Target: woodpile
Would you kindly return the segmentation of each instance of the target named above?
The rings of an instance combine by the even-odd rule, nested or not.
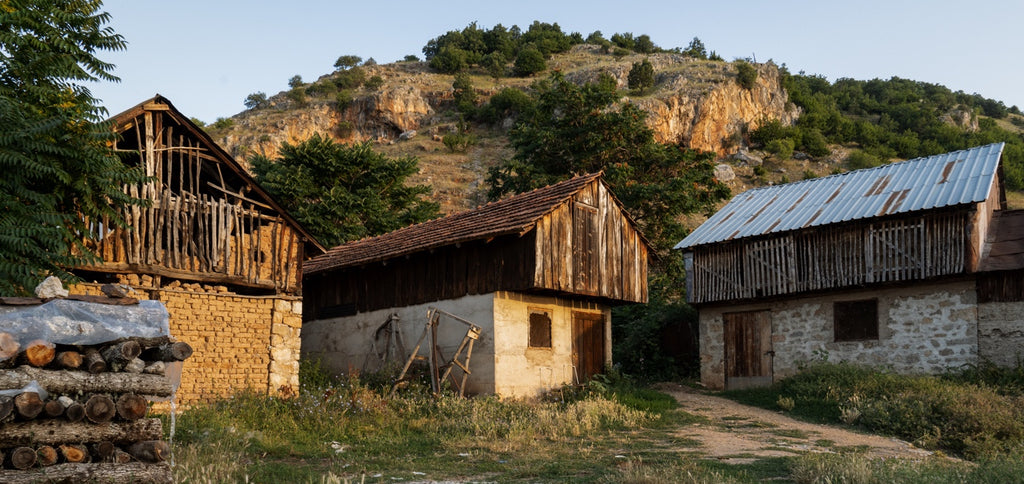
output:
[[[56,344],[42,340],[19,341],[10,333],[0,332],[0,465],[0,483],[66,482],[141,483],[171,483],[170,449],[164,437],[160,418],[147,417],[150,397],[170,397],[173,392],[172,384],[164,374],[167,364],[184,360],[192,354],[191,346],[167,337],[129,337],[94,345]]]

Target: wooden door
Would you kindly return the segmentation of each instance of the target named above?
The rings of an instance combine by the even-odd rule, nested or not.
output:
[[[572,350],[573,364],[575,368],[577,381],[581,383],[588,380],[594,375],[603,373],[604,369],[606,351],[605,342],[605,328],[603,313],[572,312]]]
[[[724,321],[726,389],[740,389],[753,387],[768,386],[772,383],[772,366],[774,354],[771,341],[772,335],[769,311],[753,311],[749,312],[727,313],[723,314]]]

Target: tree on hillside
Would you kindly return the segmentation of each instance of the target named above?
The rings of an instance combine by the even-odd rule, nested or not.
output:
[[[247,109],[254,109],[258,108],[265,107],[268,101],[267,95],[262,91],[249,94],[244,101],[244,104]]]
[[[644,59],[642,62],[634,63],[627,77],[629,88],[636,91],[642,95],[648,89],[653,88],[655,79],[654,76],[654,70],[653,66],[648,59]]]
[[[537,105],[522,117],[508,135],[515,155],[489,171],[490,197],[496,199],[511,193],[520,193],[563,180],[577,174],[605,171],[605,178],[650,239],[661,249],[666,249],[683,237],[684,229],[676,219],[682,214],[710,211],[716,202],[728,195],[728,189],[714,178],[713,155],[655,142],[653,132],[645,123],[646,113],[632,104],[615,107],[620,96],[615,89],[615,81],[606,75],[600,82],[577,86],[556,73],[536,85]]]
[[[275,160],[258,155],[250,159],[257,181],[323,244],[330,247],[349,241],[380,234],[437,217],[438,205],[422,198],[431,191],[427,185],[407,185],[407,178],[418,171],[416,157],[390,158],[372,150],[369,144],[343,145],[318,134],[297,145],[283,143]]]
[[[514,63],[514,68],[516,75],[523,77],[527,77],[546,69],[546,62],[543,53],[535,47],[531,45],[521,50]]]
[[[117,210],[128,203],[142,203],[122,193],[123,184],[143,182],[145,176],[139,169],[126,167],[107,145],[116,138],[110,126],[102,122],[108,113],[81,83],[93,81],[119,81],[112,73],[114,66],[95,57],[97,52],[124,50],[126,41],[107,26],[109,15],[100,11],[101,1],[41,0],[0,0],[0,189],[0,295],[20,294],[32,289],[48,272],[70,280],[74,278],[65,269],[95,260],[82,239],[94,240],[99,236],[82,218],[97,220],[105,216],[118,225],[123,225]]]
[[[349,69],[356,66],[363,61],[360,56],[352,55],[342,55],[335,61],[334,67],[339,70],[344,70]]]
[[[683,52],[683,54],[693,58],[704,59],[708,59],[708,54],[705,45],[698,37],[694,37],[688,46]]]

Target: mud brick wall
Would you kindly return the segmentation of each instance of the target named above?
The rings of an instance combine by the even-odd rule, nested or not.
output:
[[[286,394],[298,391],[298,362],[301,344],[300,336],[302,303],[300,298],[285,296],[245,296],[232,293],[222,286],[174,283],[160,288],[146,287],[143,280],[129,280],[129,284],[136,290],[138,299],[152,299],[164,302],[170,316],[170,332],[172,336],[191,345],[194,350],[193,356],[182,365],[181,384],[177,392],[177,403],[182,404],[212,401],[245,390]],[[70,289],[76,294],[100,294],[98,284],[80,284]]]

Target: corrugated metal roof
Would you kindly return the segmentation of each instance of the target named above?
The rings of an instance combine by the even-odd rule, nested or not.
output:
[[[848,221],[984,201],[988,197],[1004,145],[997,143],[983,146],[810,180],[753,189],[737,195],[725,206],[674,247],[679,249],[740,238],[781,232]]]

